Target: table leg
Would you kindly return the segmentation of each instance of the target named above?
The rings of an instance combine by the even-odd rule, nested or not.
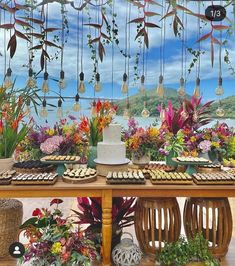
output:
[[[103,266],[110,266],[111,264],[110,256],[111,250],[112,229],[112,190],[103,190],[102,193],[102,238],[103,258]]]

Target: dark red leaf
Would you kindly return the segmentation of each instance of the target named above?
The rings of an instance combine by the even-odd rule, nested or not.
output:
[[[61,47],[52,42],[51,42],[47,40],[45,40],[44,43],[49,46],[59,48],[61,49]]]
[[[50,207],[51,206],[55,204],[59,204],[63,203],[63,200],[62,199],[58,199],[57,198],[53,199],[50,203]]]
[[[105,34],[102,32],[101,31],[101,36],[106,39],[109,40],[110,40],[110,37]]]
[[[192,13],[192,11],[185,7],[177,4],[176,7],[176,9],[183,11],[186,11],[188,13]]]
[[[25,33],[29,36],[32,36],[39,39],[41,39],[45,36],[43,34],[35,33]]]
[[[145,2],[150,4],[155,5],[162,7],[162,5],[153,0],[145,0]]]
[[[46,50],[43,49],[42,52],[45,57],[49,59],[50,59],[50,57]]]
[[[144,28],[143,34],[144,38],[144,42],[147,48],[149,47],[149,41],[148,34]]]
[[[229,26],[223,25],[212,25],[213,29],[216,30],[226,30],[230,28]]]
[[[9,7],[7,4],[1,3],[0,2],[0,6],[5,10],[12,14],[16,12],[16,9],[14,8]]]
[[[135,1],[131,1],[131,3],[135,6],[140,7],[138,8],[142,8],[145,6],[139,2]]]
[[[171,16],[175,15],[176,11],[174,8],[173,10],[164,15],[161,19],[161,20]]]
[[[15,23],[19,25],[31,28],[33,28],[30,24],[22,20],[16,19],[15,18]]]
[[[43,32],[51,32],[59,30],[62,30],[59,28],[47,28],[43,30],[45,31]]]
[[[102,43],[100,42],[99,41],[98,49],[99,55],[101,62],[103,61],[103,57],[105,53],[104,47]]]
[[[144,22],[144,17],[140,18],[137,18],[130,21],[129,23],[140,23]]]
[[[211,39],[211,40],[213,43],[221,45],[221,42],[219,40],[212,36]]]
[[[90,44],[97,42],[101,41],[100,40],[100,37],[96,37],[98,38],[95,38],[89,41]]]
[[[102,27],[100,26],[102,25],[93,23],[90,23],[86,24],[83,25],[93,27],[99,29]]]
[[[21,18],[32,22],[38,24],[42,25],[44,22],[45,21],[41,20],[29,17],[21,17]]]
[[[23,5],[16,3],[15,4],[15,8],[19,10],[27,10],[30,8],[26,5]]]
[[[40,58],[40,62],[41,70],[45,69],[44,68],[45,61],[43,51],[42,52]]]
[[[8,43],[7,51],[8,50],[10,49],[10,57],[12,58],[14,55],[16,50],[17,44],[16,36],[17,35],[13,34],[10,39]]]
[[[177,36],[178,32],[178,27],[177,16],[175,16],[173,22],[173,31],[175,36]]]
[[[157,28],[161,28],[159,26],[153,23],[147,22],[145,24],[146,27]]]
[[[9,24],[11,23],[7,24],[4,24],[0,25],[0,28],[7,29],[13,29],[14,28],[14,24]]]
[[[32,50],[38,50],[42,48],[44,46],[42,45],[35,45],[37,46],[33,46],[33,47],[29,49]]]
[[[135,38],[135,40],[139,37],[144,35],[144,30],[146,29],[143,28],[141,29],[140,29]]]
[[[200,42],[207,39],[211,36],[212,33],[210,32],[204,35],[195,42]]]
[[[108,22],[106,17],[104,13],[102,11],[102,18],[105,22],[108,27]]]
[[[191,12],[190,14],[189,12],[189,14],[199,18],[205,21],[209,21],[208,20],[205,15]]]
[[[27,36],[22,33],[19,31],[15,30],[15,32],[16,36],[30,42],[30,41]]]
[[[176,15],[175,16],[176,20],[178,24],[180,24],[181,27],[184,28],[184,26],[180,18]]]
[[[144,11],[145,16],[150,17],[160,15],[159,13],[146,11],[145,13]]]

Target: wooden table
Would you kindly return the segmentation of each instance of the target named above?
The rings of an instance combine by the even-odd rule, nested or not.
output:
[[[111,241],[112,231],[112,197],[128,196],[143,197],[235,197],[235,186],[227,185],[220,186],[214,185],[181,185],[152,185],[148,179],[146,185],[106,185],[104,177],[98,177],[97,181],[92,183],[75,185],[73,184],[69,184],[59,181],[54,186],[15,186],[11,185],[7,186],[0,186],[0,198],[22,198],[45,197],[102,197],[102,215],[103,221],[102,232],[103,254],[103,265],[106,266],[111,265],[110,260]]]

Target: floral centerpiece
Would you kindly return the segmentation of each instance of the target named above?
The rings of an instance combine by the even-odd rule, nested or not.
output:
[[[78,211],[73,210],[78,219],[77,223],[80,225],[89,225],[86,229],[87,234],[95,236],[98,234],[98,238],[100,239],[102,226],[102,213],[101,198],[92,197],[88,198],[86,197],[77,198],[78,204]],[[134,221],[134,212],[136,207],[136,203],[135,198],[131,197],[132,198],[115,197],[117,198],[113,198],[112,207],[112,226],[113,226],[112,230],[113,234],[112,247],[113,247],[120,242],[121,233],[123,228],[133,225]]]
[[[29,243],[25,245],[26,251],[20,263],[30,262],[30,265],[45,266],[55,266],[59,265],[61,266],[84,265],[88,266],[92,260],[100,259],[96,251],[96,247],[93,241],[80,230],[77,226],[75,228],[73,221],[68,218],[63,218],[63,214],[58,205],[64,202],[60,199],[53,199],[49,205],[56,207],[52,210],[46,209],[45,208],[39,209],[38,208],[33,211],[32,218],[28,219],[21,227],[25,235],[29,241]]]
[[[155,127],[149,127],[145,129],[141,127],[138,127],[138,123],[136,122],[134,118],[130,118],[128,122],[128,129],[124,131],[124,141],[126,142],[127,150],[127,151],[132,158],[133,163],[139,164],[140,163],[147,164],[150,160],[152,150],[153,152],[158,150],[161,145],[162,145],[163,141],[160,130]]]
[[[88,143],[79,130],[79,126],[78,122],[74,117],[70,115],[67,119],[62,119],[58,122],[52,127],[47,126],[36,126],[30,130],[25,140],[21,142],[17,150],[18,160],[33,159],[38,159],[45,155],[53,154],[70,155],[79,154],[83,161],[84,161],[87,155],[87,151]]]
[[[18,144],[24,139],[28,132],[29,128],[30,121],[28,121],[25,118],[27,114],[24,109],[25,109],[26,101],[31,98],[35,95],[35,91],[28,92],[27,90],[10,88],[7,89],[0,85],[0,159],[4,159],[12,161],[12,156]],[[5,167],[7,167],[7,163],[5,160]],[[35,103],[34,99],[32,103]]]

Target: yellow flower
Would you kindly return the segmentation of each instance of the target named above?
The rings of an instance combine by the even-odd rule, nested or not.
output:
[[[60,242],[56,242],[52,245],[51,252],[54,254],[59,254],[61,252],[62,248],[62,244]]]
[[[195,150],[194,149],[191,153],[191,156],[196,157],[198,156],[198,152]]]
[[[212,147],[219,148],[220,146],[220,144],[219,143],[214,141],[214,142],[211,143]]]
[[[197,140],[195,136],[192,136],[190,139],[191,142],[195,142]]]
[[[159,130],[156,128],[153,127],[149,128],[149,133],[150,137],[155,137],[159,135]]]
[[[47,129],[46,132],[49,136],[53,136],[54,134],[55,133],[53,128],[49,128],[51,129]]]

